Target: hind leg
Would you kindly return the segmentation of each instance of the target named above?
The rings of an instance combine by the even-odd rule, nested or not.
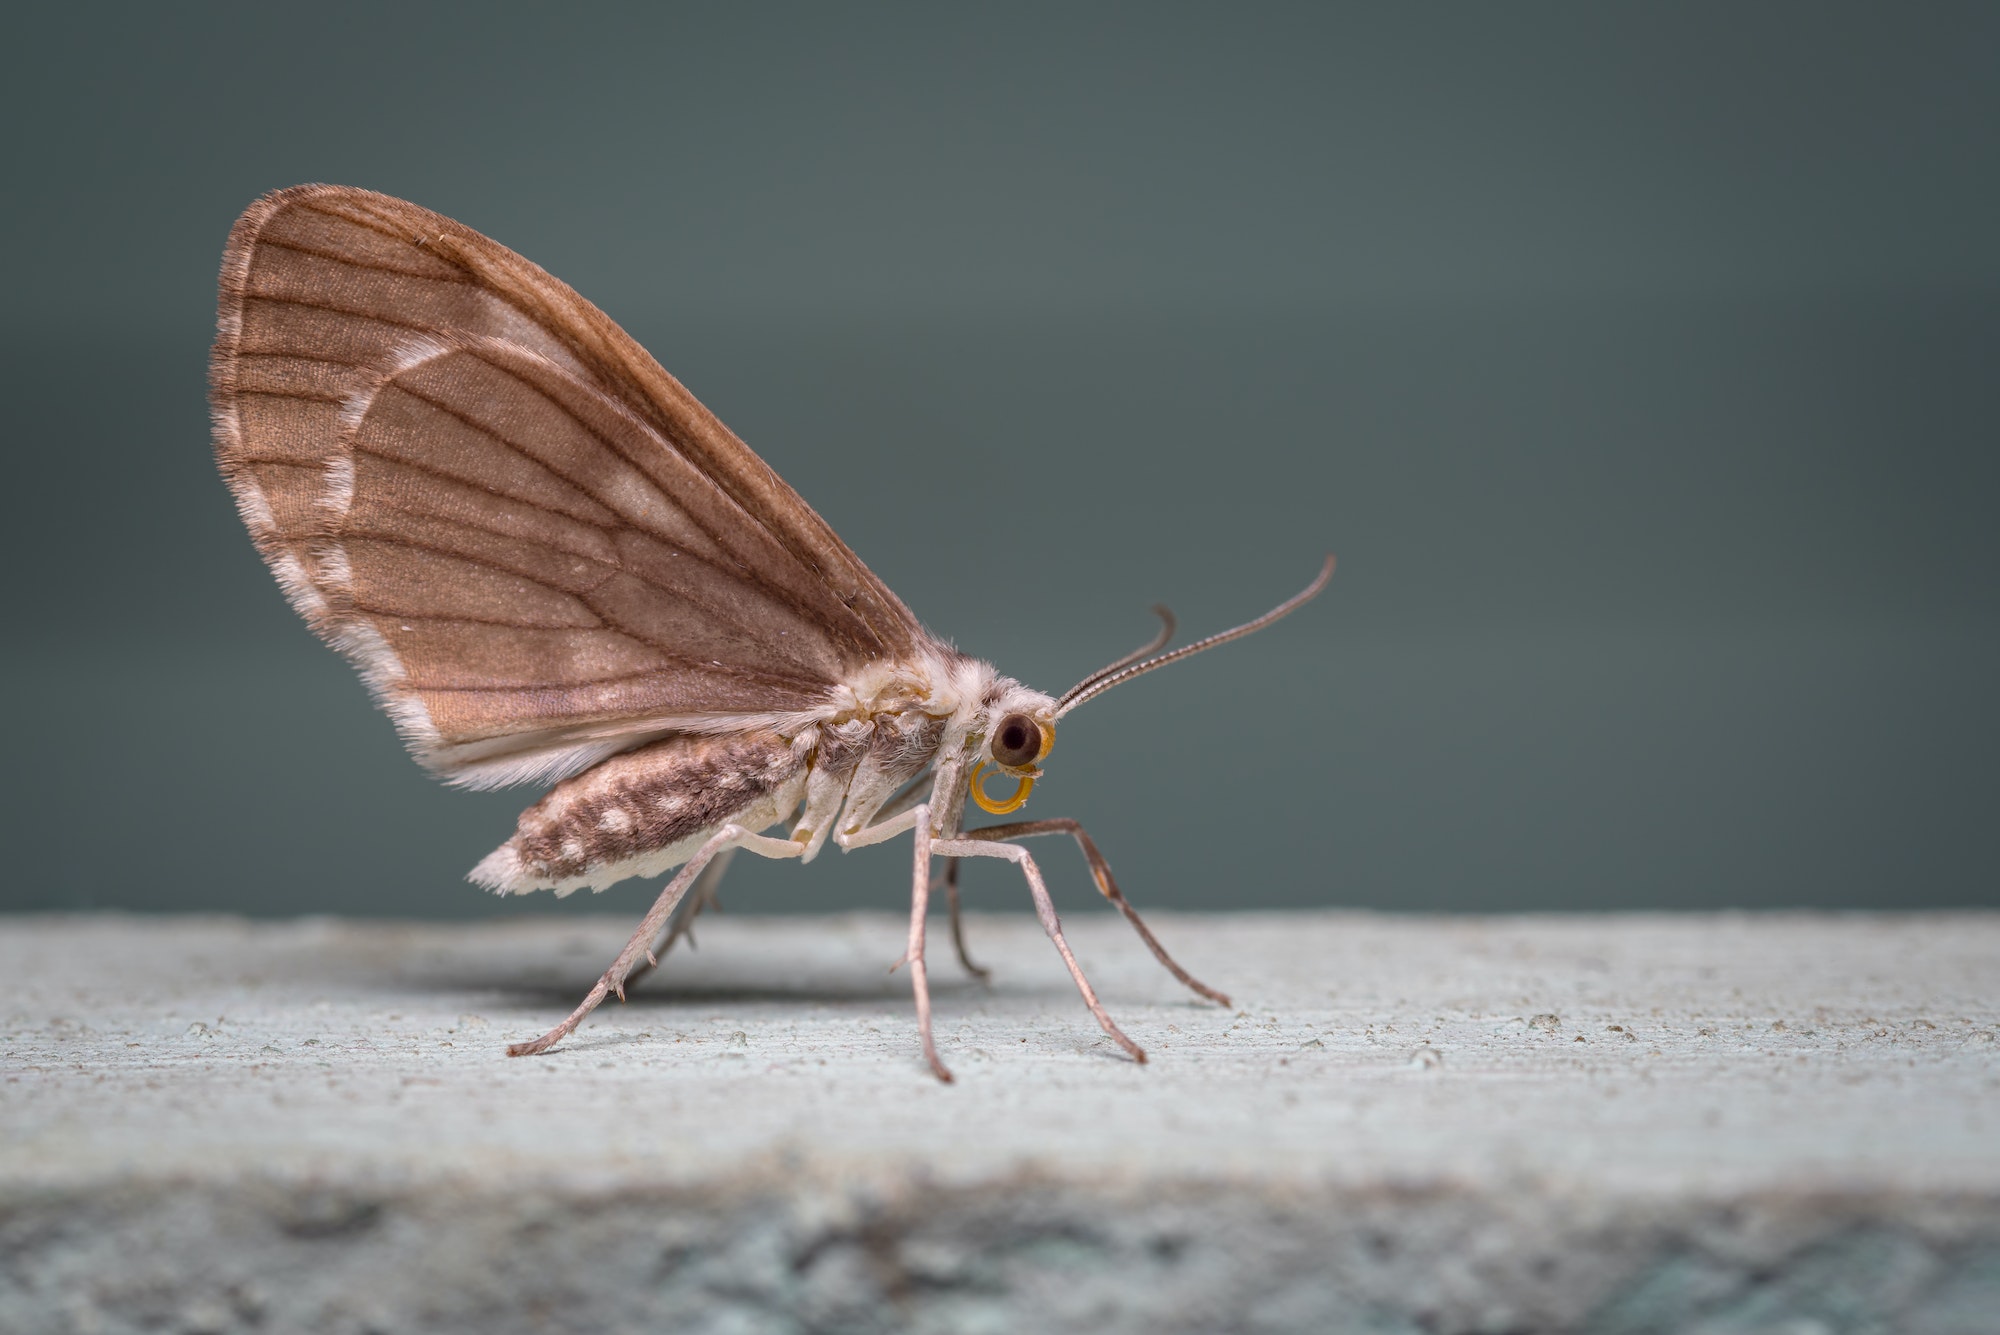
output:
[[[670,919],[664,939],[648,955],[645,961],[635,966],[624,982],[630,987],[654,970],[679,939],[686,938],[693,949],[696,944],[692,929],[693,922],[703,912],[710,909],[720,910],[719,885],[737,851],[733,846],[718,853],[701,872]]]
[[[720,827],[667,884],[618,957],[567,1019],[536,1040],[509,1045],[508,1056],[536,1055],[547,1051],[568,1036],[607,996],[616,993],[624,1001],[624,983],[642,957],[655,959],[650,944],[658,937],[682,899],[712,860],[726,851],[740,847],[769,858],[799,857],[806,846],[793,840],[761,836],[733,822]]]

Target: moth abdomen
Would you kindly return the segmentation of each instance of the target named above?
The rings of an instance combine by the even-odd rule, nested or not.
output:
[[[587,886],[602,888],[631,876],[657,874],[681,863],[719,826],[731,821],[759,831],[786,817],[797,806],[805,788],[806,762],[790,740],[775,731],[762,730],[724,736],[678,735],[617,755],[556,786],[519,817],[515,835],[476,867],[469,878],[503,895],[551,888],[560,896]]]

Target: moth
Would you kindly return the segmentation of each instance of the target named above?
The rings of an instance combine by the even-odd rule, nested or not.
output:
[[[509,1054],[545,1053],[684,932],[735,851],[810,862],[829,841],[846,850],[913,835],[912,907],[906,953],[924,1057],[939,1080],[951,1078],[933,1043],[924,947],[934,859],[944,858],[954,940],[968,968],[957,912],[958,859],[1002,857],[1022,872],[1040,920],[1099,1026],[1137,1062],[1145,1053],[1111,1020],[1066,943],[1039,866],[1019,840],[1065,834],[1078,843],[1098,886],[1175,978],[1203,997],[1229,1003],[1174,962],[1123,896],[1098,848],[1074,819],[1023,820],[965,830],[965,802],[1005,817],[1026,803],[1064,715],[1116,685],[1274,623],[1318,594],[1333,573],[1332,557],[1304,590],[1255,620],[1168,652],[1172,614],[1152,641],[1051,697],[936,638],[794,491],[606,315],[539,267],[467,227],[404,201],[359,189],[309,184],[262,197],[234,225],[223,258],[210,390],[218,464],[255,544],[295,609],[355,666],[420,763],[470,789],[552,784],[469,879],[501,895],[573,891],[676,870],[617,957],[567,1019]]]

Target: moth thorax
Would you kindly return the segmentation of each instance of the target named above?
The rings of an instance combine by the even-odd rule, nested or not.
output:
[[[876,716],[869,748],[857,767],[848,786],[847,803],[840,822],[843,831],[852,832],[862,828],[898,788],[934,761],[944,736],[948,720],[914,709]]]

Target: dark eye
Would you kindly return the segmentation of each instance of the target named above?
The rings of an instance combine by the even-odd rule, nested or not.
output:
[[[990,748],[994,760],[1002,766],[1019,767],[1031,764],[1041,752],[1043,738],[1041,728],[1026,714],[1014,713],[1003,717],[993,734]]]

